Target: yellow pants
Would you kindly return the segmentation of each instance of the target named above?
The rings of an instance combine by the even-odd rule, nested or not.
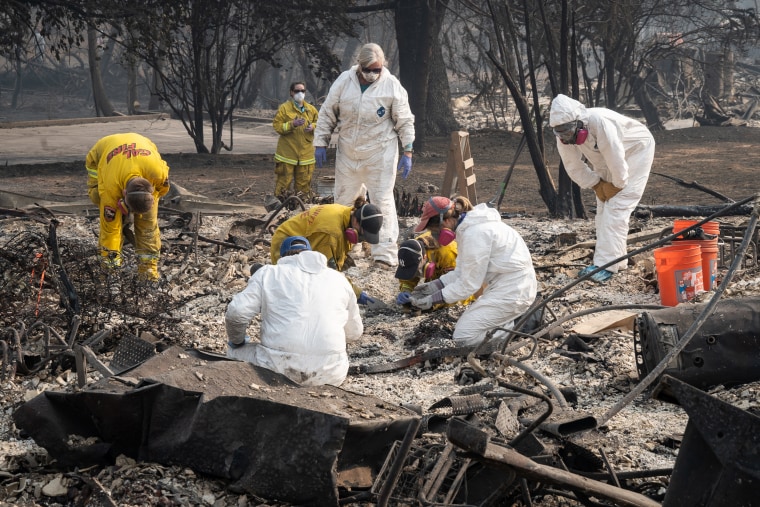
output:
[[[282,162],[276,162],[275,171],[275,196],[282,199],[294,193],[300,193],[309,198],[312,196],[311,185],[315,164],[303,165],[296,166]],[[294,192],[290,191],[291,182],[294,182]]]

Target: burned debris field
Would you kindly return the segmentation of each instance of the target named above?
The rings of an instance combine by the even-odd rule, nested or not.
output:
[[[0,429],[0,503],[12,505],[652,505],[757,505],[760,410],[759,284],[756,179],[760,141],[750,127],[694,128],[659,132],[653,173],[644,196],[630,224],[628,268],[603,284],[576,280],[578,270],[589,263],[595,242],[592,195],[583,194],[591,219],[566,220],[549,217],[543,208],[528,156],[520,157],[500,210],[505,221],[523,236],[531,252],[539,283],[537,313],[508,341],[478,350],[460,348],[449,338],[463,307],[454,306],[433,312],[408,312],[394,303],[399,288],[392,272],[374,268],[365,250],[355,248],[347,274],[386,306],[362,310],[365,334],[347,347],[352,370],[342,386],[303,387],[248,363],[225,360],[224,310],[231,297],[245,286],[253,263],[268,263],[272,230],[301,207],[264,208],[274,181],[270,159],[235,156],[218,163],[194,156],[167,156],[178,189],[161,209],[162,254],[158,284],[137,281],[130,246],[122,270],[107,275],[100,268],[97,249],[98,220],[87,202],[82,165],[12,168],[4,179],[0,215],[0,288],[2,413]],[[662,307],[654,250],[667,242],[676,218],[698,222],[730,206],[698,186],[732,198],[733,208],[709,220],[720,225],[715,286],[677,307]],[[470,134],[480,203],[496,194],[519,138],[486,132]],[[439,139],[417,158],[411,178],[398,184],[399,195],[419,201],[437,192],[443,179],[449,139]],[[662,205],[709,211],[698,215],[663,215]],[[401,216],[401,235],[410,233],[418,218]],[[248,334],[257,336],[259,322],[253,321]]]

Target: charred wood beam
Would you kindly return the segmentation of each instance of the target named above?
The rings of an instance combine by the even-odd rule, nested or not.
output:
[[[658,217],[677,217],[706,216],[715,214],[726,207],[723,205],[695,205],[689,206],[667,205],[643,205],[639,204],[636,208],[634,214],[637,218]],[[723,216],[743,216],[752,214],[752,206],[748,205],[742,205],[733,208],[720,215]]]
[[[447,433],[447,437],[451,442],[465,450],[478,456],[490,463],[511,468],[521,477],[562,486],[572,490],[607,499],[612,501],[619,505],[634,507],[660,507],[660,503],[638,493],[620,488],[560,469],[538,463],[524,456],[514,449],[491,443],[488,435],[479,429],[459,419],[455,418],[450,421]]]
[[[247,247],[228,242],[223,241],[205,237],[204,236],[187,231],[183,231],[179,233],[179,237],[186,235],[193,236],[195,246],[195,240],[206,242],[212,244],[234,249],[242,250],[246,250]]]
[[[651,173],[665,178],[673,180],[681,186],[688,188],[693,188],[702,191],[719,199],[727,203],[731,203],[735,202],[735,200],[716,191],[704,186],[700,184],[696,181],[689,183],[679,178],[671,176],[656,172]]]

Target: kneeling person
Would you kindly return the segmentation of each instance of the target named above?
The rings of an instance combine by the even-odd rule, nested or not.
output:
[[[399,264],[394,277],[399,280],[399,292],[396,299],[397,304],[404,305],[411,304],[411,293],[418,284],[430,282],[455,269],[457,256],[457,244],[455,240],[442,246],[430,231],[426,231],[412,239],[403,241],[399,246],[398,254]],[[471,295],[460,302],[467,305],[476,299],[475,295]],[[432,307],[434,309],[451,305],[443,303]]]
[[[257,270],[249,279],[247,287],[233,298],[227,309],[225,322],[228,339],[228,357],[244,360],[282,374],[301,385],[318,385],[329,384],[338,386],[345,380],[349,365],[345,342],[359,338],[364,331],[355,294],[345,276],[327,266],[327,258],[322,254],[313,250],[305,237],[294,236],[284,239],[280,248],[281,257],[276,265],[266,265]],[[246,330],[252,318],[261,313],[260,343],[249,343]]]

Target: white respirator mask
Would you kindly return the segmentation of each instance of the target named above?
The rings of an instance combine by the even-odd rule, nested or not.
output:
[[[375,82],[379,77],[380,75],[379,73],[375,73],[367,72],[362,71],[361,73],[363,78],[368,82],[371,83]]]

